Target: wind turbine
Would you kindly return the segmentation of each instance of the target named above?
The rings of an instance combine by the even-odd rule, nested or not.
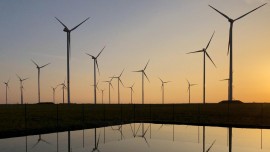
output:
[[[119,86],[121,85],[119,85],[121,81],[122,86],[124,86],[123,81],[122,83],[121,77],[124,71],[124,69],[123,69],[120,75],[117,77],[115,76],[110,78],[116,78],[118,81],[118,104],[120,104],[120,87]]]
[[[144,138],[145,142],[147,143],[148,147],[150,146],[145,136],[150,127],[150,124],[145,131],[143,129],[142,131],[142,135],[137,135],[139,129],[141,125],[140,125],[137,130],[135,135],[137,136],[135,137],[139,137]],[[142,127],[144,127],[144,124],[142,124]]]
[[[23,88],[24,90],[23,85],[23,81],[24,81],[30,78],[25,78],[23,79],[19,76],[17,75],[18,78],[20,82],[20,86],[21,96],[21,104],[23,104]]]
[[[109,93],[109,105],[111,102],[110,89],[111,86],[113,88],[112,82],[111,84],[113,78],[112,78],[108,81],[102,81],[108,83]],[[113,77],[114,77],[114,76],[113,75]]]
[[[161,82],[162,98],[162,104],[164,104],[164,94],[165,90],[164,92],[165,87],[164,89],[164,84],[171,82],[172,81],[164,81],[160,78],[159,78]]]
[[[105,45],[103,48],[96,57],[87,53],[86,54],[91,57],[92,57],[92,58],[94,61],[94,102],[96,105],[96,66],[97,68],[99,73],[100,73],[99,70],[97,59],[102,52],[105,48]]]
[[[53,103],[55,103],[55,92],[57,88],[59,85],[55,86],[57,87],[51,87],[53,91]]]
[[[70,104],[70,71],[69,62],[71,54],[70,45],[71,32],[77,28],[82,24],[88,20],[89,18],[89,17],[82,22],[76,26],[74,28],[70,29],[62,22],[57,18],[55,16],[56,20],[58,20],[61,25],[62,23],[62,27],[63,25],[64,27],[63,31],[67,33],[67,82],[68,98],[68,104]]]
[[[42,138],[40,134],[39,133],[39,137],[36,143],[36,144],[33,145],[32,148],[36,147],[41,141],[47,144],[51,144],[50,143],[43,139]]]
[[[61,85],[62,86],[63,96],[63,105],[64,103],[64,97],[65,99],[64,95],[65,97],[64,91],[67,87],[66,88],[65,82],[64,80],[64,82],[58,85],[58,86]]]
[[[227,54],[231,53],[230,54],[230,58],[229,73],[229,99],[227,100],[232,101],[233,99],[233,23],[238,20],[244,17],[254,11],[267,4],[268,3],[264,3],[264,4],[256,8],[241,16],[235,19],[232,19],[212,6],[210,4],[209,7],[210,7],[216,11],[228,20],[230,24],[229,35],[228,49],[228,53]]]
[[[103,105],[103,101],[104,93],[105,89],[101,89],[102,95],[102,103]]]
[[[8,94],[9,82],[10,80],[6,81],[8,82],[2,82],[5,84],[6,96],[6,105],[7,103],[8,98]]]
[[[189,99],[189,105],[190,103],[191,91],[191,87],[196,85],[198,84],[192,84],[187,80],[188,85]]]
[[[144,75],[147,79],[149,83],[150,81],[145,72],[146,69],[150,60],[149,59],[145,67],[144,68],[144,69],[136,71],[132,71],[135,72],[141,72],[142,74],[142,104],[144,104]]]
[[[205,105],[205,77],[206,65],[205,60],[206,56],[208,57],[215,67],[217,66],[215,64],[207,52],[207,50],[213,37],[215,32],[214,32],[211,37],[206,47],[201,50],[187,53],[187,54],[196,53],[201,53],[202,51],[203,55],[203,102]]]
[[[95,146],[92,151],[92,152],[97,151],[99,152],[101,150],[98,149],[100,137],[100,132],[99,135],[98,140],[96,139],[97,137],[96,132],[96,128],[94,129],[95,135]]]
[[[35,64],[38,71],[38,103],[40,103],[40,69],[44,68],[45,67],[51,63],[48,63],[42,66],[39,66],[35,61],[31,59],[31,61]]]
[[[134,92],[133,87],[135,83],[133,83],[133,85],[129,87],[125,87],[128,88],[129,88],[131,92],[131,104],[133,104],[133,94]]]

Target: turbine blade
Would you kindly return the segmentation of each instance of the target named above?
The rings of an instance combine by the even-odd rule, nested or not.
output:
[[[149,59],[144,69],[144,71],[147,67],[149,63],[150,59]]]
[[[133,85],[131,87],[132,89],[135,83],[133,83]]]
[[[190,83],[187,78],[186,80],[188,84],[189,86],[190,84]]]
[[[139,70],[137,71],[131,71],[134,72],[143,72],[143,70]]]
[[[68,27],[56,17],[55,17],[59,22],[61,24],[67,29],[68,29]]]
[[[112,88],[114,89],[113,85],[110,83],[109,83]]]
[[[215,64],[207,52],[205,52],[207,56],[211,61],[216,68],[216,66]]]
[[[203,52],[205,50],[200,50],[198,51],[194,51],[186,53],[187,54],[196,53]]]
[[[39,68],[42,68],[47,66],[52,63],[48,63],[44,65]]]
[[[225,79],[219,80],[222,81],[229,81],[229,78]]]
[[[84,53],[87,55],[93,58],[96,58],[94,56],[87,53]]]
[[[100,132],[99,135],[97,143],[97,147],[98,147],[100,139]]]
[[[231,19],[226,15],[215,8],[213,6],[209,5],[207,5],[216,11],[223,16],[229,20]]]
[[[79,24],[70,30],[71,31],[75,30],[77,28],[82,24],[88,20],[89,18],[89,17],[83,21]]]
[[[119,80],[121,83],[123,87],[125,87],[121,79],[119,77]]]
[[[102,53],[106,46],[103,47],[103,48],[97,56],[96,58],[98,58],[101,53]]]
[[[38,140],[32,147],[32,149],[37,146],[40,141]]]
[[[234,20],[234,21],[238,20],[251,13],[258,9],[267,4],[268,3],[264,3],[264,4],[256,8],[241,16]]]
[[[146,138],[144,137],[143,137],[148,146],[149,148],[150,146]]]
[[[30,60],[38,67],[39,67],[37,63],[32,59]]]
[[[26,78],[21,80],[24,81],[30,78]]]
[[[96,58],[95,60],[98,71],[98,72],[100,76],[100,72],[97,60]]]
[[[124,68],[119,76],[119,79],[121,77],[125,69]]]
[[[206,152],[209,152],[213,145],[215,144],[216,140],[214,140],[211,145],[207,150]]]
[[[159,78],[161,82],[162,84],[163,82],[161,78]]]
[[[214,31],[205,49],[206,51],[207,49],[208,48],[213,37],[215,33],[215,31]]]
[[[143,72],[143,73],[146,77],[149,83],[150,83],[150,81],[148,77],[144,71]]]
[[[135,135],[137,136],[137,134],[139,130],[140,126],[141,128],[141,122],[137,130]]]
[[[230,47],[231,43],[230,43],[232,36],[232,29],[233,27],[232,26],[234,25],[230,24],[229,35],[228,49],[227,55],[229,55],[230,49]]]
[[[16,75],[18,78],[18,79],[22,80],[21,79],[18,75],[17,73]]]

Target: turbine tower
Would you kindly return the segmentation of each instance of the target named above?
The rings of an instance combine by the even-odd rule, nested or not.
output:
[[[204,71],[206,71],[206,67],[205,58],[207,56],[213,64],[216,68],[216,65],[215,64],[207,52],[207,50],[213,37],[215,32],[214,32],[211,37],[206,47],[201,50],[187,53],[188,54],[194,53],[198,53],[202,52],[203,54],[203,104],[205,104],[205,76],[206,72]]]
[[[23,104],[23,89],[24,89],[23,85],[23,81],[24,81],[30,78],[24,78],[24,79],[17,75],[18,78],[20,82],[20,86],[21,98],[21,104]]]
[[[164,104],[164,93],[165,91],[164,84],[171,82],[172,81],[164,81],[160,78],[159,78],[161,82],[162,98],[162,104]]]
[[[38,71],[38,103],[40,103],[40,69],[44,68],[45,67],[51,63],[48,63],[42,66],[39,66],[34,60],[30,60],[36,65],[36,67]]]
[[[110,78],[116,78],[118,81],[118,104],[120,104],[120,84],[121,82],[122,86],[124,86],[123,81],[122,83],[121,77],[124,71],[124,69],[123,69],[120,75],[117,77],[115,76]]]
[[[5,84],[6,96],[5,100],[6,98],[6,105],[8,100],[8,96],[9,82],[11,80],[6,81],[8,82],[2,82]]]
[[[136,71],[132,71],[135,72],[141,72],[142,74],[142,104],[144,104],[144,75],[147,79],[149,83],[150,81],[145,72],[146,69],[148,65],[150,60],[149,59],[145,67],[144,68],[144,69]]]
[[[70,66],[69,66],[70,64],[69,63],[71,52],[70,48],[71,32],[77,28],[82,24],[88,20],[89,18],[89,17],[82,22],[76,26],[74,28],[70,29],[63,23],[57,18],[55,17],[64,28],[63,31],[67,33],[67,88],[68,94],[67,92],[68,96],[67,94],[68,100],[68,104],[70,104]]]
[[[129,87],[125,87],[128,88],[129,88],[131,92],[131,104],[133,104],[133,94],[134,92],[133,87],[135,83],[133,83],[133,85]]]
[[[191,92],[191,87],[196,85],[198,84],[192,84],[187,80],[188,85],[189,99],[189,103],[190,105]]]
[[[87,53],[86,54],[91,57],[92,57],[92,58],[94,61],[94,102],[96,105],[96,91],[97,87],[96,84],[97,86],[96,81],[96,66],[100,75],[98,64],[97,59],[102,52],[105,48],[105,45],[103,48],[96,57]]]
[[[238,20],[244,17],[254,11],[267,4],[268,3],[264,3],[264,4],[256,8],[241,16],[235,19],[232,19],[212,6],[210,4],[209,7],[210,7],[227,19],[228,19],[229,23],[230,23],[229,36],[228,48],[228,52],[227,54],[231,53],[230,54],[230,58],[229,73],[229,99],[227,100],[232,101],[233,99],[233,23]]]

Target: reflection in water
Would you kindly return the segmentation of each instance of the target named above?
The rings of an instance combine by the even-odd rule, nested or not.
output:
[[[100,138],[100,134],[99,132],[98,140],[97,140],[96,127],[94,130],[95,135],[94,136],[94,140],[95,144],[94,142],[94,147],[92,151],[92,152],[97,151],[99,152],[101,150],[98,149]]]
[[[28,136],[25,136],[25,145],[26,149],[25,147],[26,151],[27,152],[28,150],[27,137]]]
[[[146,143],[148,146],[149,147],[150,146],[145,136],[150,127],[150,124],[144,132],[144,123],[141,124],[140,124],[137,130],[135,137],[139,137],[143,138]],[[137,133],[140,128],[141,126],[142,128],[142,134],[141,135],[137,135]]]
[[[37,141],[32,147],[33,148],[34,148],[41,142],[43,142],[47,144],[51,144],[49,142],[43,139],[42,138],[41,134],[40,133]]]
[[[188,131],[184,125],[164,124],[165,125],[157,124],[135,123],[133,124],[128,124],[116,126],[106,127],[76,131],[69,131],[62,133],[55,133],[43,135],[30,136],[2,139],[0,141],[0,151],[9,152],[29,151],[50,152],[67,152],[76,151],[80,152],[87,151],[100,151],[104,152],[117,151],[126,151],[135,152],[139,151],[160,152],[167,151],[163,147],[169,148],[169,151],[181,151],[214,152],[233,152],[231,151],[240,152],[258,152],[259,150],[262,152],[269,152],[270,145],[263,145],[263,140],[270,140],[269,130],[256,129],[258,130],[250,129],[242,129],[234,128],[234,144],[232,141],[232,127],[226,128],[200,126],[202,127],[194,126],[188,126]],[[91,136],[87,136],[87,131],[91,131]],[[104,143],[101,149],[100,142]],[[84,144],[88,143],[90,137],[90,144]],[[130,151],[131,146],[135,146]],[[64,149],[60,148],[63,144]],[[171,142],[165,142],[167,141],[173,141]]]

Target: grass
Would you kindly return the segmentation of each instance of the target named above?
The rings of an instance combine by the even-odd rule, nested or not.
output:
[[[245,104],[164,104],[119,104],[99,104],[95,105],[91,104],[70,104],[72,105],[62,104],[57,105],[51,104],[37,104],[15,105],[0,105],[0,138],[10,137],[53,132],[99,127],[124,123],[143,122],[149,123],[176,124],[202,125],[211,126],[258,128],[270,128],[270,104],[247,103]]]

